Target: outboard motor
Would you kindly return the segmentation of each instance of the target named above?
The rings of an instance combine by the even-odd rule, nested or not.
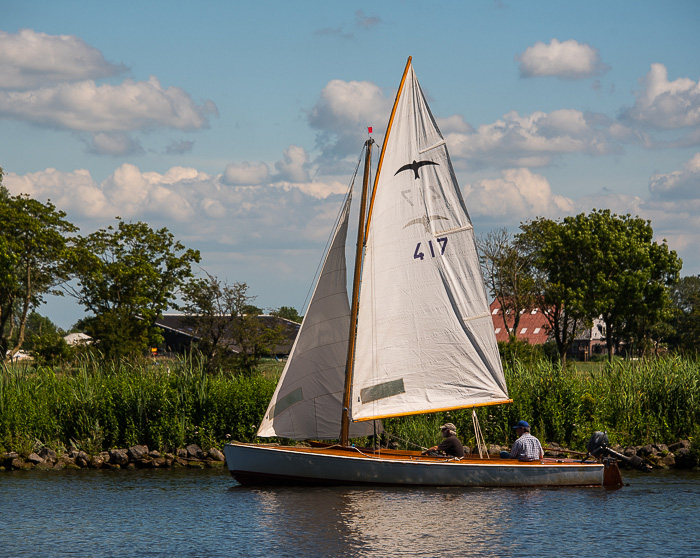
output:
[[[652,469],[651,465],[636,455],[629,457],[612,450],[609,446],[608,436],[605,432],[595,431],[587,444],[588,455],[584,458],[583,462],[590,457],[597,459],[602,456],[608,456],[613,457],[633,468],[643,472],[648,472]]]

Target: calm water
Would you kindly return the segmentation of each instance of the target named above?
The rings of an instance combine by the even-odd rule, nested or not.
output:
[[[245,488],[237,485],[224,471],[179,469],[167,471],[114,471],[15,472],[0,474],[0,557],[165,557],[292,556],[299,557],[474,556],[559,557],[564,556],[645,557],[649,556],[700,557],[700,473],[653,472],[647,475],[627,473],[625,479],[630,485],[614,492],[601,489],[473,489]]]

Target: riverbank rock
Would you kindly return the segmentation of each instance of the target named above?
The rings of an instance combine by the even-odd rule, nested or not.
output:
[[[128,464],[129,460],[129,456],[126,449],[113,449],[108,451],[110,459],[109,462],[114,464],[120,466]]]
[[[45,460],[37,454],[35,453],[31,453],[27,458],[27,460],[35,465],[39,464],[44,463]]]
[[[204,453],[199,446],[195,444],[191,444],[186,447],[187,457],[191,459],[201,459],[205,458]]]
[[[148,446],[143,445],[138,445],[130,447],[127,451],[130,460],[137,461],[144,458],[149,452]]]
[[[75,464],[82,468],[89,466],[92,457],[85,452],[81,450],[75,458]]]
[[[216,448],[210,448],[207,453],[209,458],[215,461],[220,462],[221,462],[225,461],[225,457],[223,453],[219,450]]]
[[[39,455],[44,461],[53,465],[57,459],[57,455],[55,451],[49,448],[44,447],[40,450]]]

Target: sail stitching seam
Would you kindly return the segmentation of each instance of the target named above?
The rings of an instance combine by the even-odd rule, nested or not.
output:
[[[437,236],[447,234],[451,234],[459,232],[473,229],[473,226],[470,224],[460,227],[452,229],[448,229],[433,233],[433,235],[437,237]]]

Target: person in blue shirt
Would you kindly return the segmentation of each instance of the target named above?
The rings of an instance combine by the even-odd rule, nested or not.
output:
[[[517,423],[513,427],[518,437],[512,447],[510,452],[502,451],[500,456],[503,458],[517,459],[521,461],[536,461],[544,458],[544,453],[539,440],[530,434],[530,426],[526,421],[522,420]]]

